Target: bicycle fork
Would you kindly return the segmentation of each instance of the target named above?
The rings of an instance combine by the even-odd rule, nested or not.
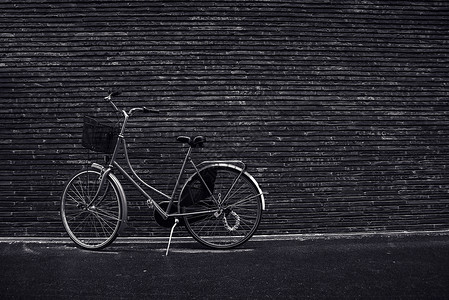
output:
[[[100,181],[96,193],[89,203],[87,204],[87,208],[91,207],[94,202],[96,201],[100,194],[101,189],[102,190],[106,180],[107,180],[108,176],[112,169],[110,168],[106,169],[106,170],[102,167],[99,180]],[[100,201],[98,204],[99,204],[102,202]]]

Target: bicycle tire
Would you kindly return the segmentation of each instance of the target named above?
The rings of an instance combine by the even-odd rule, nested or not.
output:
[[[61,201],[60,212],[64,227],[72,241],[78,246],[84,249],[95,250],[102,249],[112,243],[117,237],[123,222],[123,216],[126,210],[123,206],[119,187],[109,175],[96,202],[89,206],[88,204],[94,196],[97,191],[99,185],[100,171],[93,169],[88,169],[80,171],[70,178],[65,186]]]
[[[199,173],[205,178],[204,174],[214,174],[215,177],[213,187],[197,174],[190,178],[185,184],[181,193],[181,198],[179,202],[181,212],[192,212],[202,210],[215,210],[215,213],[211,213],[198,216],[185,216],[184,220],[186,228],[193,238],[205,246],[216,249],[230,249],[241,245],[251,238],[257,229],[260,223],[262,215],[262,196],[258,187],[250,175],[239,168],[235,166],[214,165],[204,168]],[[183,201],[182,196],[185,192],[194,187],[203,187],[203,191],[208,190],[207,197],[201,196],[202,199],[197,199],[188,205],[183,205]]]

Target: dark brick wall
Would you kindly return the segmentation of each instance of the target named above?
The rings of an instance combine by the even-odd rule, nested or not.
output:
[[[449,3],[445,1],[155,1],[105,1],[5,0],[0,2],[0,147],[0,236],[49,235],[59,236],[64,233],[59,218],[59,197],[65,180],[86,161],[87,153],[80,145],[82,115],[106,115],[112,111],[101,100],[108,89],[117,88],[125,91],[117,101],[123,108],[147,104],[167,111],[155,118],[137,117],[131,124],[129,137],[134,164],[145,179],[166,191],[183,154],[182,146],[174,142],[174,137],[183,134],[204,134],[210,141],[207,148],[196,153],[196,160],[219,158],[243,158],[267,195],[267,213],[258,233],[307,233],[406,230],[436,230],[449,228],[448,170],[449,22]],[[167,231],[156,226],[142,199],[128,189],[129,193],[131,226],[126,235],[158,235]]]

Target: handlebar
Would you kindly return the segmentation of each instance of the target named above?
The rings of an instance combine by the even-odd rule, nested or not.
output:
[[[121,91],[109,91],[108,94],[109,95],[105,97],[105,100],[109,100],[110,101],[113,96],[116,97],[114,96],[119,96],[121,93]]]
[[[154,109],[148,108],[144,106],[145,107],[137,107],[130,109],[127,115],[132,116],[135,112],[152,113],[159,113],[160,111],[156,109]],[[104,99],[108,101],[113,107],[116,111],[126,113],[126,112],[127,111],[118,109],[118,107],[113,103],[112,98],[113,97],[120,95],[122,93],[119,91],[110,91],[106,97]]]
[[[133,108],[128,112],[128,116],[129,114],[130,116],[134,113],[136,112],[151,113],[159,113],[160,111],[155,109],[151,109],[146,107],[135,107],[137,108]]]

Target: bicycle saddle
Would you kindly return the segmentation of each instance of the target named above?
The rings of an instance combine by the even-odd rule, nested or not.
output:
[[[202,136],[197,136],[193,138],[192,138],[185,136],[178,136],[176,140],[179,142],[189,144],[192,148],[199,147],[203,147],[205,142],[206,142],[206,138]]]

